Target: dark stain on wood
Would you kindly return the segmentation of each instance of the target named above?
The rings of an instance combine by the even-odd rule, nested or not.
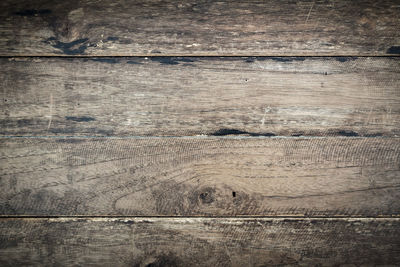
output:
[[[68,120],[74,121],[77,122],[86,122],[95,121],[95,118],[87,116],[66,116],[65,119]]]
[[[85,38],[79,39],[66,43],[58,41],[55,37],[50,37],[44,42],[50,43],[53,47],[58,49],[62,51],[64,54],[69,55],[73,55],[84,54],[84,53],[88,46],[88,44],[84,44],[88,41],[88,38]]]
[[[15,15],[28,17],[33,16],[43,15],[47,15],[51,13],[51,10],[49,9],[28,9],[26,10],[22,10],[14,13]]]
[[[400,54],[400,46],[394,46],[390,47],[387,51],[388,54]]]
[[[115,41],[119,40],[119,37],[117,37],[109,36],[108,38],[107,36],[107,41]]]
[[[234,135],[253,136],[257,136],[272,137],[277,135],[273,133],[256,133],[244,131],[236,129],[221,129],[217,131],[210,134],[210,136],[227,136]],[[328,135],[333,136],[342,136],[355,137],[360,135],[356,132],[349,130],[340,130],[331,133]],[[369,136],[367,137],[373,137],[382,136],[381,132],[376,134],[367,135]],[[298,133],[296,134],[292,134],[292,136],[302,136],[303,134]]]
[[[192,58],[174,57],[152,57],[150,58],[153,62],[154,61],[158,62],[164,65],[177,65],[181,63],[181,62],[188,63],[194,62],[196,61]]]
[[[342,62],[353,61],[357,59],[359,57],[334,57],[337,61]]]
[[[398,50],[389,48],[398,46],[399,9],[396,0],[385,0],[379,2],[368,0],[362,2],[342,1],[333,3],[328,1],[310,2],[273,0],[266,5],[264,1],[237,2],[227,1],[216,2],[187,0],[183,3],[177,4],[170,1],[147,1],[123,2],[116,4],[112,0],[92,1],[91,0],[56,2],[41,0],[25,1],[3,0],[0,16],[11,20],[2,19],[0,54],[9,56],[16,55],[71,55],[76,54],[98,56],[181,55],[220,56],[224,55],[241,56],[257,56],[302,55],[306,56],[325,55],[366,55],[387,55]],[[79,39],[90,39],[92,44],[72,49],[62,49],[63,45]],[[29,23],[20,19],[21,16],[36,17]],[[44,41],[53,35],[59,43]]]
[[[356,132],[348,130],[340,130],[336,133],[339,135],[342,136],[355,137],[360,135]]]
[[[268,61],[270,60],[283,63],[300,61],[304,61],[308,58],[306,57],[294,57],[290,56],[288,57],[242,57],[244,61],[245,62],[249,63],[253,63],[256,61]]]
[[[262,136],[266,137],[277,136],[273,133],[256,133],[244,131],[236,129],[230,129],[222,128],[224,129],[219,129],[219,130],[210,134],[210,136],[225,136],[232,135],[257,136]]]

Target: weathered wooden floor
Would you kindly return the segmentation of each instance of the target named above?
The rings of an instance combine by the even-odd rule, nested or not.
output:
[[[400,266],[400,2],[396,0],[243,1],[97,0],[46,1],[2,0],[0,8],[0,266]]]

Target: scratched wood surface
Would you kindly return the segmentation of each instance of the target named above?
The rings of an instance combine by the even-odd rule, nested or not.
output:
[[[400,136],[400,62],[399,58],[299,57],[247,57],[243,58],[160,57],[156,58],[89,58],[81,59],[61,58],[0,58],[1,72],[0,135],[18,135],[133,136],[174,136],[239,134],[273,136],[297,136],[301,135],[316,136]]]
[[[47,219],[13,219],[0,219],[0,238],[2,242],[0,248],[0,265],[5,266],[25,265],[48,266],[60,265],[75,266],[87,265],[104,266],[397,266],[400,259],[400,223],[399,218],[329,219],[258,219],[222,218],[218,219],[202,218],[110,218],[74,219],[69,218]]]
[[[109,56],[122,55],[128,56],[149,55],[309,55],[388,55],[400,53],[400,5],[398,0],[376,1],[372,0],[356,1],[350,0],[288,1],[275,0],[229,1],[187,0],[178,2],[155,0],[122,1],[102,0],[97,1],[83,0],[56,1],[38,0],[30,1],[20,0],[3,0],[0,4],[0,55],[105,55]]]
[[[0,197],[0,215],[131,215],[154,216],[162,215],[229,216],[243,215],[274,216],[398,216],[400,212],[400,164],[400,138],[249,138],[97,138],[1,138],[0,174],[1,178]]]
[[[400,2],[396,0],[300,0],[202,1],[138,0],[80,0],[60,1],[38,0],[2,0],[0,4],[0,266],[191,266],[400,266]]]

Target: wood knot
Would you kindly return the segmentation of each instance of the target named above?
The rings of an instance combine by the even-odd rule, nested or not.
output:
[[[214,196],[215,190],[212,188],[206,188],[203,192],[199,194],[200,201],[204,204],[209,204],[215,201]]]

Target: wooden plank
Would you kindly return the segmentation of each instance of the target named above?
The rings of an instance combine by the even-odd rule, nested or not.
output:
[[[31,1],[19,0],[3,0],[0,4],[0,55],[103,55],[111,56],[120,55],[128,56],[149,55],[265,55],[387,55],[400,53],[400,5],[398,0],[383,0],[378,2],[374,0],[355,1],[349,0],[303,0],[293,1],[289,0],[215,1],[203,1],[187,0],[178,2],[155,0],[123,1],[101,0],[97,1],[85,0],[56,1],[38,0]]]
[[[200,138],[193,138],[32,138],[2,138],[0,148],[0,214],[5,215],[139,215],[143,216],[184,215],[230,216],[235,215],[302,216],[399,216],[400,209],[400,138],[262,138],[245,137],[237,138]]]
[[[206,218],[92,218],[18,219],[0,219],[0,265],[5,266],[27,265],[34,266],[78,266],[82,265],[109,266],[286,266],[398,266],[400,259],[400,222],[398,218],[330,219],[269,219],[223,218],[216,219]]]
[[[398,58],[350,58],[342,57],[330,58],[306,57],[282,58],[270,57],[246,58],[166,58],[111,58],[81,59],[57,58],[0,58],[1,72],[0,135],[22,135],[139,136],[174,136],[238,134],[276,136],[304,135],[313,136],[339,135],[350,136],[400,136],[400,62]]]

